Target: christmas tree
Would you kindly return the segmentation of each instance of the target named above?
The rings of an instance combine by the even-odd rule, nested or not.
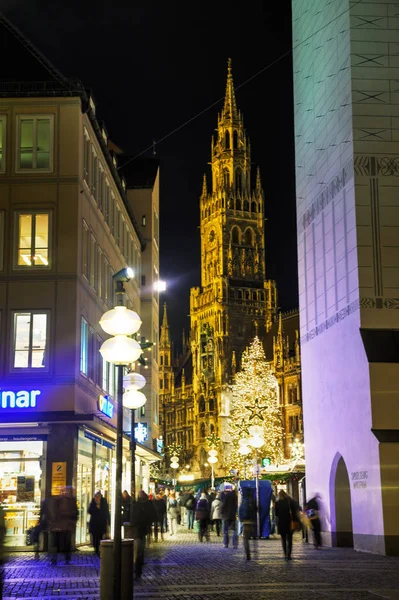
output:
[[[255,455],[254,444],[258,446],[258,457],[270,459],[272,464],[279,464],[283,456],[283,430],[280,407],[278,401],[278,384],[277,379],[266,359],[263,347],[257,336],[251,344],[242,354],[242,370],[236,374],[233,386],[229,424],[229,435],[231,442],[231,452],[227,460],[229,469],[238,469],[240,476],[244,477],[251,472],[250,466]],[[254,434],[257,439],[257,443],[253,442]]]

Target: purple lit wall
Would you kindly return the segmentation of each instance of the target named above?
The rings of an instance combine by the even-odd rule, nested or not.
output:
[[[293,0],[294,85],[299,285],[307,498],[320,491],[323,499],[323,524],[327,540],[334,545],[352,545],[359,550],[395,554],[399,553],[399,384],[398,356],[395,352],[395,332],[399,327],[399,305],[399,138],[395,105],[399,102],[397,51],[398,28],[395,2],[342,2],[321,3],[310,0]]]

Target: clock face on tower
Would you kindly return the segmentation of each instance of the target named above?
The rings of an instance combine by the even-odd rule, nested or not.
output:
[[[215,238],[215,231],[213,230],[211,230],[209,234],[209,242],[212,243],[214,242]]]

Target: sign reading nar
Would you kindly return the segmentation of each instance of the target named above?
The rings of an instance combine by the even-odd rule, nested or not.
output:
[[[142,443],[148,439],[148,427],[147,423],[145,423],[139,422],[138,424],[137,422],[134,431],[134,436],[136,440],[137,441],[141,443]]]
[[[12,409],[16,408],[20,409],[27,408],[32,408],[36,407],[37,398],[42,392],[38,390],[32,390],[30,391],[24,390],[13,392],[15,391],[4,391],[0,389],[0,407],[3,409]]]
[[[98,404],[100,412],[101,412],[107,416],[112,419],[114,410],[114,406],[110,399],[110,397],[101,395],[102,396],[99,396]]]

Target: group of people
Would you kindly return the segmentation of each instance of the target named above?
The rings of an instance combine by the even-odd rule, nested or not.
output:
[[[199,541],[210,541],[210,529],[215,530],[217,537],[223,536],[223,547],[228,548],[231,542],[233,548],[238,548],[238,534],[242,534],[244,551],[247,561],[251,559],[249,539],[256,539],[257,506],[254,491],[244,487],[240,503],[233,485],[225,483],[224,490],[215,493],[202,491],[197,497],[190,491],[180,494],[173,489],[158,490],[154,495],[148,495],[141,489],[133,505],[127,490],[123,492],[121,506],[123,523],[129,523],[133,528],[133,536],[135,540],[135,574],[138,579],[142,573],[146,543],[152,538],[156,541],[163,540],[167,531],[171,538],[176,537],[178,524],[187,526],[188,530],[193,530],[196,521]],[[60,552],[65,553],[65,560],[68,565],[71,557],[72,539],[79,513],[76,500],[70,487],[65,487],[59,495],[48,498],[42,504],[34,542],[38,542],[39,533],[46,530],[49,534],[49,555],[53,564],[57,564],[57,557]],[[308,501],[303,511],[297,502],[280,489],[277,499],[273,498],[274,512],[286,560],[291,560],[293,532],[307,527],[312,530],[315,548],[319,548],[321,544],[320,497],[316,496]],[[100,555],[100,541],[110,536],[110,513],[107,501],[98,490],[94,496],[88,508],[89,520],[89,529],[95,554]],[[237,523],[241,523],[239,533]]]

